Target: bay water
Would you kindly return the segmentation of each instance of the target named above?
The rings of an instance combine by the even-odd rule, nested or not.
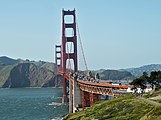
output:
[[[60,88],[0,88],[0,120],[59,120],[65,115],[68,113],[68,105],[64,104],[58,105],[53,105],[50,103],[55,102],[61,102],[62,93],[62,89]]]

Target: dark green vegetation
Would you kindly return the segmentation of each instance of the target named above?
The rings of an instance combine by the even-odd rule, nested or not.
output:
[[[97,103],[90,108],[86,109],[87,110],[81,111],[73,114],[69,114],[63,118],[65,119],[63,120],[160,120],[161,118],[161,107],[150,104],[143,101],[137,97],[136,97],[133,95],[126,95],[112,100],[108,100],[98,103]]]
[[[22,60],[20,59],[16,60],[6,57],[0,57],[0,87],[9,87],[13,88],[18,87],[51,87],[55,86],[55,65],[52,63],[41,61],[38,62],[26,60]],[[60,83],[59,84],[60,86]]]
[[[145,72],[143,72],[143,75],[138,78],[134,79],[131,84],[137,87],[139,87],[143,88],[147,85],[145,84],[151,84],[152,88],[154,87],[152,86],[157,86],[155,87],[160,88],[161,86],[161,71],[154,71],[149,74],[151,75],[149,75]]]

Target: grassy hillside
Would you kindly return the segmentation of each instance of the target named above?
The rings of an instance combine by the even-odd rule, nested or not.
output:
[[[161,107],[159,106],[155,106],[144,101],[132,95],[128,95],[121,97],[111,100],[107,100],[96,104],[92,107],[83,111],[72,114],[65,116],[64,120],[161,120]]]

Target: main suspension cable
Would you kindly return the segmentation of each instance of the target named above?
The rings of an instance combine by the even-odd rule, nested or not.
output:
[[[80,34],[78,25],[78,21],[76,25],[77,25],[77,27],[78,35],[81,48],[84,62],[85,63],[86,71],[88,71],[88,68],[87,63],[85,57],[84,51],[82,43]]]

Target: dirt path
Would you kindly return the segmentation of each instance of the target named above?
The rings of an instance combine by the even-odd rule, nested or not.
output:
[[[161,103],[156,102],[148,99],[146,99],[142,97],[137,97],[138,99],[143,101],[154,106],[161,106]]]
[[[161,96],[159,94],[159,96],[148,98],[151,100],[161,100]]]

